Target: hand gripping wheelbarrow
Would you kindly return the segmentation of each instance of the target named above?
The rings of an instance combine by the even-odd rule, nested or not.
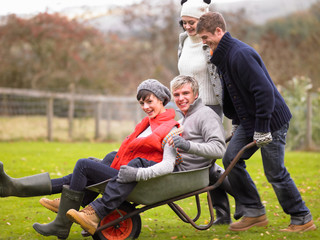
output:
[[[242,148],[235,157],[225,171],[214,185],[209,186],[209,170],[211,166],[189,171],[175,172],[145,181],[140,181],[128,197],[126,202],[113,212],[102,219],[95,233],[92,238],[96,240],[102,240],[107,239],[111,240],[133,239],[138,237],[141,231],[141,219],[139,214],[147,210],[166,204],[170,207],[183,222],[191,224],[195,228],[199,230],[205,230],[211,227],[214,221],[214,216],[211,198],[209,192],[218,187],[229,173],[245,151],[251,147],[255,146],[255,142],[251,142]],[[192,219],[185,213],[179,205],[174,202],[194,196],[196,201],[197,211],[196,217]],[[201,216],[201,210],[199,194],[207,192],[207,199],[210,216],[210,222],[206,225],[197,225],[196,222]],[[103,193],[107,184],[108,180],[87,187],[88,190]]]

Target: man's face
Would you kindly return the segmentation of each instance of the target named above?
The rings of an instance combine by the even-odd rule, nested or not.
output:
[[[211,32],[209,32],[205,31],[205,30],[198,34],[202,40],[203,44],[207,44],[212,50],[213,52],[216,49],[223,35],[220,28],[217,28],[213,35]]]
[[[195,96],[189,83],[188,83],[173,91],[172,94],[176,105],[183,113],[185,115],[189,109],[191,104],[197,99],[198,95]]]

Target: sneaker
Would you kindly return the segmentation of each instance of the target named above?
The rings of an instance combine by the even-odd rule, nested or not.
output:
[[[313,221],[314,220],[312,220],[307,223],[302,225],[298,225],[290,224],[287,228],[283,229],[280,229],[281,232],[302,232],[316,230],[316,227]]]
[[[41,198],[39,201],[41,205],[42,205],[46,208],[56,213],[57,213],[59,208],[60,202],[60,198],[55,198],[57,199],[52,200],[45,198]]]
[[[264,215],[257,217],[242,217],[240,221],[230,224],[229,229],[229,230],[234,231],[244,231],[250,229],[251,227],[258,226],[265,226],[269,223],[268,222],[266,215],[264,213]]]
[[[69,220],[78,224],[86,231],[92,235],[94,235],[100,221],[100,219],[93,208],[89,205],[88,206],[81,210],[82,211],[77,211],[74,209],[70,209],[66,214],[66,215],[69,219]]]

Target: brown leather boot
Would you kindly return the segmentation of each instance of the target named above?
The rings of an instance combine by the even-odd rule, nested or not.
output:
[[[73,209],[71,209],[67,212],[67,216],[71,221],[76,223],[80,225],[84,230],[88,232],[92,235],[94,235],[100,221],[100,219],[93,208],[89,205],[88,206],[81,210],[82,211],[77,211]]]
[[[312,220],[307,223],[302,225],[298,225],[290,224],[287,228],[283,229],[280,229],[281,232],[302,232],[316,230],[316,227],[313,221],[314,220]]]
[[[229,230],[236,231],[244,231],[250,229],[251,227],[258,226],[265,226],[269,223],[268,222],[266,215],[264,213],[264,215],[257,217],[242,217],[240,221],[230,224],[229,229]]]
[[[47,198],[41,198],[39,201],[41,205],[50,210],[56,213],[57,213],[59,208],[60,202],[60,198],[57,198],[53,200],[51,200]]]

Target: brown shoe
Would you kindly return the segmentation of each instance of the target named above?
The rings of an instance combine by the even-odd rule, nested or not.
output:
[[[92,235],[94,235],[100,221],[100,219],[93,208],[89,205],[80,211],[77,211],[73,209],[70,209],[66,214],[69,219],[73,222],[74,222],[80,225],[86,231]]]
[[[316,227],[313,221],[314,220],[312,220],[307,223],[302,225],[298,225],[290,224],[287,228],[283,229],[280,229],[281,232],[302,232],[316,230]]]
[[[251,227],[258,226],[265,226],[269,223],[268,222],[266,215],[264,213],[264,215],[257,217],[242,217],[240,221],[230,224],[229,229],[229,230],[236,231],[244,231],[250,229]]]
[[[42,205],[46,208],[56,213],[57,213],[59,208],[60,202],[60,198],[55,198],[57,199],[52,200],[45,198],[41,198],[39,201],[41,205]]]

